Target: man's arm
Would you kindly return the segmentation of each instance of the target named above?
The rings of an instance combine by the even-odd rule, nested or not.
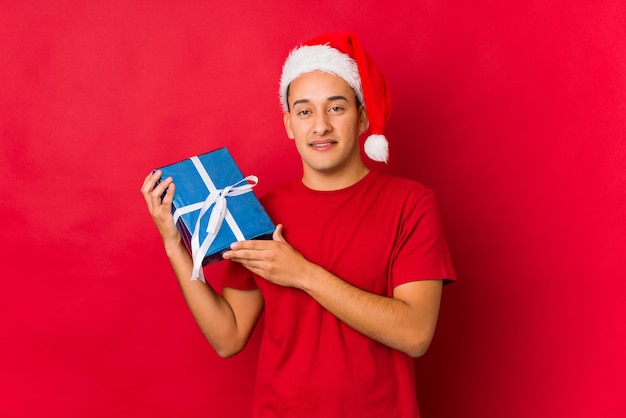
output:
[[[219,355],[223,357],[229,357],[240,351],[246,344],[257,322],[263,308],[263,298],[259,290],[242,291],[225,287],[221,296],[211,286],[200,281],[190,281],[193,265],[192,260],[173,221],[171,210],[175,187],[171,177],[154,186],[161,176],[160,170],[147,176],[141,188],[146,204],[162,238],[166,253],[172,266],[187,304],[204,335]],[[165,197],[161,198],[165,191]]]
[[[430,344],[433,336],[438,316],[442,287],[442,280],[430,280],[410,282],[396,287],[391,298],[364,291],[348,283],[319,266],[308,261],[282,238],[282,226],[278,225],[273,241],[246,241],[234,243],[229,251],[224,254],[225,257],[241,263],[248,269],[275,284],[297,288],[305,291],[331,313],[351,327],[365,335],[388,346],[416,357],[423,355]]]

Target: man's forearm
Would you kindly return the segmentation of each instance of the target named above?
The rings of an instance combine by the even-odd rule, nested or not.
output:
[[[392,298],[363,291],[316,265],[314,273],[302,281],[302,288],[326,309],[346,324],[365,335],[381,343],[415,357],[422,355],[428,347],[433,335],[438,314],[441,289],[441,281],[414,282],[399,286]]]
[[[220,356],[227,357],[234,355],[244,347],[248,339],[247,330],[239,329],[237,319],[229,302],[215,291],[210,285],[199,280],[190,280],[193,264],[191,257],[185,247],[182,245],[177,248],[166,248],[166,252],[178,281],[185,300],[198,325],[208,341]]]

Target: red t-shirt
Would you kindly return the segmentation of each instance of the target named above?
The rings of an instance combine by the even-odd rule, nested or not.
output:
[[[251,273],[237,263],[230,262],[222,285],[243,290],[259,288],[265,298],[265,324],[259,357],[255,398],[255,416],[262,417],[417,417],[413,361],[411,357],[360,334],[337,319],[303,291],[275,285]],[[381,295],[391,296],[395,286],[411,281],[431,279],[455,279],[433,192],[418,183],[375,172],[371,172],[359,182],[347,188],[334,191],[313,191],[298,180],[276,190],[261,200],[273,222],[284,224],[283,237],[307,259],[361,289]]]

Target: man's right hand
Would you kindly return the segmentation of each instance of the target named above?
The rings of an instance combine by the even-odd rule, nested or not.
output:
[[[145,200],[149,211],[158,229],[161,236],[167,253],[179,250],[181,246],[184,246],[181,236],[173,220],[172,209],[172,204],[175,191],[175,185],[171,176],[157,184],[162,174],[159,169],[146,177],[141,188],[141,192]]]

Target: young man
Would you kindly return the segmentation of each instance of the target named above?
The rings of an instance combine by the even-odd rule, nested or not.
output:
[[[290,416],[305,417],[418,417],[415,394],[413,359],[425,353],[435,330],[443,281],[455,279],[433,193],[418,183],[370,171],[362,161],[359,137],[369,130],[372,134],[365,143],[365,152],[371,159],[387,160],[387,144],[382,132],[390,110],[390,99],[383,76],[352,34],[336,34],[319,37],[292,51],[284,64],[280,90],[286,133],[293,140],[302,159],[304,175],[261,199],[272,220],[279,223],[271,241],[254,240],[234,243],[224,257],[229,260],[221,296],[202,281],[189,281],[193,263],[173,222],[170,207],[176,187],[170,177],[153,188],[161,173],[147,175],[141,190],[158,229],[190,310],[213,348],[224,358],[235,354],[243,348],[264,309],[265,325],[259,357],[254,414],[259,417]]]

